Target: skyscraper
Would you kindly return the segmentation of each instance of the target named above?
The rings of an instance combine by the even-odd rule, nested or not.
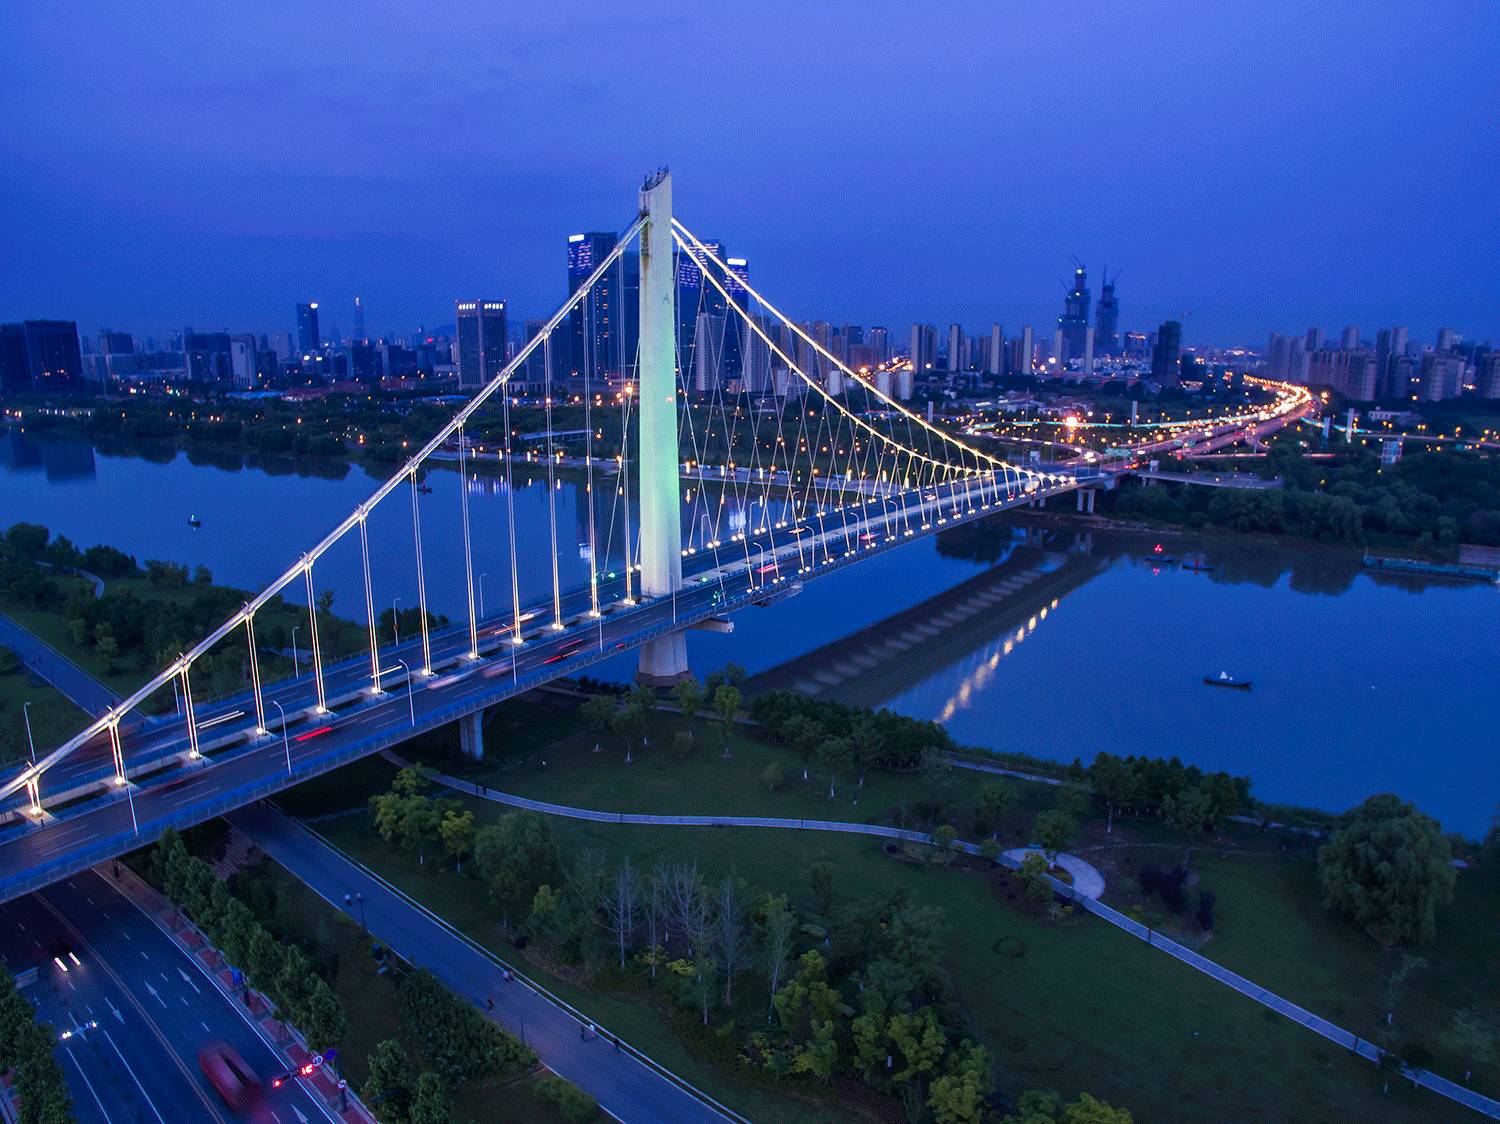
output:
[[[320,347],[322,342],[319,325],[318,302],[296,304],[297,324],[297,342],[302,355],[313,355]]]
[[[592,379],[620,374],[621,367],[619,314],[621,309],[619,283],[623,275],[623,267],[609,270],[570,314],[569,325],[570,350],[569,369],[580,379],[587,370]],[[569,235],[567,242],[568,295],[574,294],[615,247],[618,236],[612,232],[589,232]]]
[[[1404,357],[1407,343],[1407,327],[1399,326],[1377,331],[1376,356],[1378,378],[1377,397],[1405,397],[1408,392],[1405,377],[1396,369],[1399,360]]]
[[[1441,355],[1445,355],[1453,350],[1455,345],[1455,335],[1451,328],[1444,327],[1439,330],[1436,341],[1434,350]]]
[[[99,346],[101,353],[107,356],[129,354],[134,352],[133,338],[129,332],[118,332],[107,329],[101,329],[99,333]]]
[[[506,364],[506,307],[504,301],[496,300],[455,301],[455,315],[460,389],[481,388],[501,373]]]
[[[354,298],[354,327],[353,332],[355,340],[362,340],[366,338],[366,331],[365,312],[361,297],[357,295]]]
[[[1348,325],[1342,330],[1341,345],[1342,350],[1354,350],[1359,348],[1360,344],[1360,331],[1358,327],[1353,325]]]
[[[1305,342],[1305,352],[1311,353],[1321,349],[1324,345],[1324,330],[1320,327],[1311,327],[1306,331]]]
[[[951,323],[948,330],[948,357],[947,370],[954,372],[961,371],[967,368],[967,353],[966,338],[959,323]]]
[[[1092,376],[1094,372],[1094,355],[1096,338],[1095,330],[1092,326],[1086,329],[1085,342],[1081,371],[1085,377]]]
[[[83,380],[83,365],[76,322],[47,320],[27,320],[18,325],[24,343],[26,367],[31,389],[39,391],[71,391],[81,389]]]
[[[722,314],[705,311],[698,314],[695,321],[693,358],[694,378],[694,388],[699,395],[709,395],[721,387],[724,381],[723,357],[726,318]]]
[[[1005,370],[1004,345],[1004,334],[1000,324],[992,324],[987,355],[987,373],[996,376],[1003,375]]]
[[[1085,334],[1088,324],[1091,295],[1087,286],[1085,266],[1080,262],[1074,272],[1072,289],[1065,296],[1064,310],[1058,321],[1058,328],[1061,332],[1065,343],[1067,356],[1082,356],[1085,345]],[[1058,370],[1062,368],[1065,356],[1055,353]]]
[[[0,324],[0,394],[20,393],[29,389],[31,380],[26,348],[25,332],[21,324]]]
[[[1102,354],[1113,354],[1119,349],[1118,323],[1119,311],[1116,289],[1118,271],[1114,280],[1109,279],[1106,268],[1101,289],[1101,294],[1097,309],[1096,351]]]
[[[932,325],[914,323],[911,328],[911,342],[910,347],[911,359],[915,372],[920,375],[933,368],[936,363],[936,331]]]
[[[1020,358],[1019,373],[1030,376],[1034,370],[1035,347],[1033,330],[1032,326],[1028,325],[1023,328],[1020,344]]]
[[[1181,323],[1177,321],[1166,321],[1158,327],[1156,344],[1152,353],[1152,378],[1162,384],[1174,384],[1179,381],[1180,373],[1181,341]]]

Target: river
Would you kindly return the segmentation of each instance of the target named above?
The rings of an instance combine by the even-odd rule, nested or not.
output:
[[[896,670],[868,677],[859,699],[946,723],[960,742],[1069,760],[1099,751],[1174,755],[1203,767],[1250,775],[1261,798],[1340,810],[1377,791],[1397,791],[1459,832],[1481,835],[1500,796],[1492,686],[1500,674],[1500,591],[1490,586],[1372,575],[1347,551],[1223,538],[1164,540],[1164,551],[1212,569],[1156,564],[1153,538],[1118,531],[1039,530],[1004,524],[961,535],[926,538],[809,585],[800,597],[738,614],[733,635],[691,634],[690,655],[700,673],[733,659],[754,675],[947,591],[1022,547],[1045,570],[1071,558],[1082,576],[1028,605],[1026,593],[954,629],[945,644],[915,648]],[[110,454],[75,443],[37,442],[13,432],[0,436],[0,527],[22,519],[43,523],[82,546],[108,542],[137,556],[206,565],[220,582],[256,589],[275,577],[375,488],[376,478],[358,466]],[[513,495],[523,603],[549,598],[554,510],[561,586],[586,584],[590,543],[605,567],[619,567],[624,503],[613,479],[595,481],[593,536],[583,480],[560,476],[550,496],[544,471],[516,471]],[[420,499],[429,607],[459,621],[467,611],[458,472],[438,468]],[[511,601],[507,490],[495,474],[471,476],[468,491],[477,599],[493,614]],[[416,604],[409,499],[391,498],[369,520],[375,606]],[[317,566],[318,588],[334,590],[336,611],[359,618],[364,596],[356,540],[352,535]],[[1254,682],[1249,692],[1208,688],[1202,678],[1223,671]],[[685,542],[713,533],[699,493]],[[730,500],[717,516],[721,532],[743,524],[744,513]],[[600,667],[605,677],[628,678],[633,661],[624,656]]]

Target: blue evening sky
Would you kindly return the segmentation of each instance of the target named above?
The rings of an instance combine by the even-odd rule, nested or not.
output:
[[[1097,271],[1121,269],[1122,325],[1142,329],[1182,312],[1187,343],[1262,342],[1267,331],[1408,323],[1418,339],[1447,324],[1468,337],[1500,337],[1500,2],[1483,0],[1058,3],[569,3],[89,3],[10,4],[0,21],[0,319],[50,316],[156,334],[172,328],[290,331],[294,300],[316,298],[346,332],[354,293],[363,295],[373,333],[451,322],[455,296],[504,296],[519,316],[544,314],[564,294],[564,235],[625,224],[644,170],[670,163],[683,220],[751,259],[752,276],[794,316],[906,327],[913,321],[1052,325],[1072,252]]]

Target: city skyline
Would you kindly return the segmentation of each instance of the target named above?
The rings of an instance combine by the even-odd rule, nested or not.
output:
[[[1250,15],[1226,6],[1184,18],[1157,8],[1105,15],[957,10],[909,37],[893,9],[798,14],[803,35],[765,49],[767,13],[701,13],[687,20],[663,8],[616,21],[571,11],[489,19],[488,33],[457,38],[438,22],[419,48],[406,49],[412,31],[378,6],[335,61],[323,45],[350,30],[339,19],[239,14],[205,29],[176,14],[128,28],[107,12],[62,28],[22,13],[3,146],[16,173],[0,191],[12,223],[11,266],[0,277],[6,319],[73,317],[84,325],[282,331],[287,296],[316,293],[347,332],[356,293],[369,309],[372,332],[436,323],[459,294],[492,293],[527,315],[551,306],[556,292],[555,243],[569,232],[623,227],[622,186],[663,161],[677,171],[681,214],[767,266],[765,278],[800,315],[869,323],[1051,323],[1068,254],[1124,272],[1122,327],[1182,319],[1185,343],[1254,343],[1279,324],[1406,324],[1421,338],[1448,324],[1469,339],[1496,335],[1496,187],[1484,97],[1473,94],[1498,37],[1482,6],[1456,9],[1441,40],[1399,5],[1321,8],[1276,5]],[[165,79],[199,38],[220,63],[213,80]],[[643,80],[624,62],[646,43],[661,43],[664,75]],[[871,81],[866,64],[882,52],[900,58],[902,82]],[[605,46],[581,69],[568,50],[577,35]],[[1063,121],[1073,96],[1058,74],[1084,82],[1084,109]],[[244,40],[277,44],[270,54],[223,49]],[[699,42],[740,43],[739,49],[699,52]],[[1173,66],[1142,66],[1145,49]]]

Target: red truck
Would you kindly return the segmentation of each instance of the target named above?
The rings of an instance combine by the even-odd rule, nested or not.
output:
[[[216,1042],[200,1049],[198,1056],[201,1071],[228,1107],[236,1113],[248,1112],[260,1103],[262,1090],[259,1078],[232,1046],[225,1042]]]

